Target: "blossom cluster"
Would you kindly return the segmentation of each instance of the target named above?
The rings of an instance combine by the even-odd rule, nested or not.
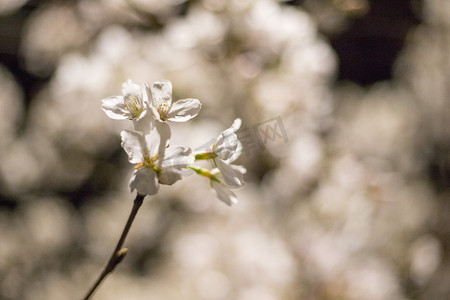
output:
[[[236,195],[230,190],[244,186],[244,176],[246,169],[242,166],[232,164],[240,155],[242,151],[242,146],[235,132],[241,127],[241,119],[236,119],[231,127],[221,132],[215,142],[207,148],[195,153],[188,146],[170,146],[171,129],[168,122],[185,122],[197,116],[201,108],[201,102],[197,99],[182,99],[172,102],[172,85],[170,81],[166,80],[157,81],[152,84],[136,84],[131,79],[122,84],[122,95],[108,97],[102,100],[102,108],[108,117],[119,120],[132,120],[135,130],[125,130],[121,131],[122,146],[128,157],[129,162],[135,165],[129,184],[130,192],[136,190],[139,195],[153,195],[158,192],[160,184],[171,185],[183,178],[183,170],[189,169],[200,175],[209,179],[211,187],[219,199],[229,205],[237,202]],[[213,168],[209,169],[194,165],[194,161],[209,160]]]

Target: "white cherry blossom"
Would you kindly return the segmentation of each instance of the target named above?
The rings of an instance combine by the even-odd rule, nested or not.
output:
[[[241,124],[241,119],[237,118],[233,123],[231,127],[221,132],[216,141],[213,145],[211,150],[212,154],[211,158],[213,162],[215,167],[219,169],[223,177],[226,184],[232,187],[239,187],[244,185],[243,177],[232,167],[231,163],[235,161],[242,153],[242,145],[239,140],[235,132],[240,128]]]
[[[130,119],[128,120],[138,121],[144,117],[147,113],[148,101],[148,95],[145,86],[141,85],[135,83],[129,80],[122,85],[122,96],[113,96],[109,97],[102,100],[102,108],[108,117],[119,120],[123,120]]]
[[[145,135],[142,132],[126,130],[121,132],[122,142],[122,146],[127,154],[130,163],[136,164],[135,169],[131,178],[129,185],[131,191],[137,190],[138,193],[144,195],[153,195],[157,193],[159,189],[159,184],[171,185],[182,178],[181,170],[194,161],[194,157],[191,152],[191,148],[179,146],[172,148],[166,148],[167,136],[160,136],[160,132],[155,128]]]
[[[210,186],[218,198],[226,204],[231,205],[237,203],[237,196],[230,190],[241,187],[245,184],[244,179],[244,175],[246,171],[245,167],[231,164],[242,154],[242,146],[235,132],[241,127],[241,119],[237,118],[233,123],[231,127],[221,132],[216,140],[210,148],[195,155],[196,160],[210,160],[213,162],[214,168],[210,170],[194,166],[189,166],[188,168],[193,170],[200,175],[210,179]]]
[[[170,81],[166,80],[159,81],[154,82],[152,86],[147,85],[147,93],[151,94],[152,98],[149,102],[149,109],[154,118],[160,121],[184,122],[196,117],[201,108],[201,104],[199,100],[195,99],[182,99],[172,103],[172,85]]]

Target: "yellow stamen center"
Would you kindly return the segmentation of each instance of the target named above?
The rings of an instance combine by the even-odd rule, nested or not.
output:
[[[129,111],[131,114],[133,119],[134,118],[139,117],[144,110],[144,106],[141,97],[138,96],[140,95],[127,95],[126,98],[125,105],[126,105],[125,109]]]
[[[167,101],[163,101],[158,105],[158,109],[157,109],[160,116],[161,120],[164,120],[163,121],[167,119],[167,116],[170,110],[171,106]]]
[[[144,167],[153,169],[155,172],[159,174],[161,171],[161,170],[157,165],[156,163],[158,158],[158,154],[154,155],[156,156],[150,157],[145,157],[143,162],[142,162],[138,164],[134,167],[136,169],[143,166]]]

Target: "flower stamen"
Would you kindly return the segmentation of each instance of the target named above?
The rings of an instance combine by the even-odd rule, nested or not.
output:
[[[169,101],[164,99],[161,99],[159,102],[157,109],[158,112],[160,116],[161,120],[165,121],[167,118],[167,116],[171,108],[171,105]]]
[[[127,97],[126,95],[125,105],[126,105],[125,109],[129,111],[131,114],[133,118],[139,117],[141,114],[145,109],[141,97],[134,95],[128,95]]]
[[[158,154],[154,155],[156,156],[150,157],[145,157],[143,162],[137,164],[134,168],[137,169],[141,167],[144,167],[152,169],[158,174],[161,172],[161,169],[157,166]]]

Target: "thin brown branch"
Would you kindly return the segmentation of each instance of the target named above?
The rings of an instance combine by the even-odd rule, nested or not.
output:
[[[113,272],[116,267],[123,259],[126,255],[129,249],[122,248],[129,231],[138,211],[142,204],[145,197],[144,195],[137,194],[133,204],[133,207],[131,211],[127,222],[124,228],[121,236],[108,262],[94,284],[86,295],[82,300],[89,300],[90,298],[100,285],[107,276],[109,274]]]

